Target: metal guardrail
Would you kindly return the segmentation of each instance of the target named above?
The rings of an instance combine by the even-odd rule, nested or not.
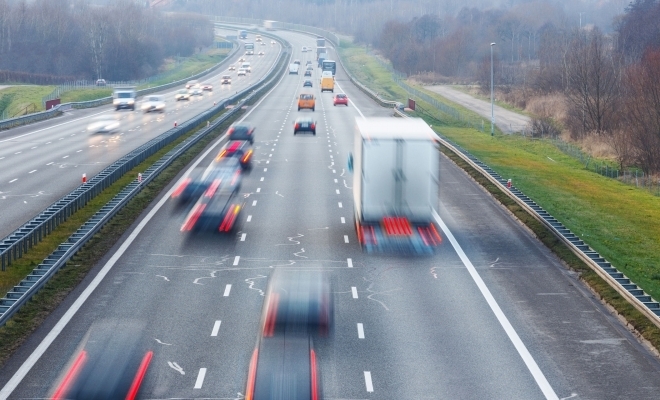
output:
[[[545,226],[579,258],[584,262],[631,304],[657,326],[660,327],[660,303],[654,299],[622,273],[615,268],[603,257],[540,206],[514,186],[508,187],[507,181],[485,164],[472,155],[466,150],[439,135],[439,141],[478,171],[499,188],[537,220]]]
[[[62,112],[72,108],[76,109],[91,108],[112,103],[112,96],[99,99],[81,102],[73,102],[60,104],[48,110],[10,119],[0,121],[0,130],[8,129],[41,121],[52,118]],[[226,61],[239,50],[240,46],[235,46],[225,59],[219,63],[197,74],[171,83],[158,86],[137,91],[137,95],[141,96],[167,89],[183,84],[192,79],[197,79],[209,73],[214,71],[229,61]]]
[[[264,78],[214,107],[142,146],[130,161],[139,158],[144,159],[147,152],[152,154],[186,132],[191,130],[224,108],[230,103],[248,94],[246,98],[242,99],[232,110],[222,115],[207,126],[182,142],[142,173],[141,181],[134,180],[93,216],[63,243],[0,301],[0,326],[2,326],[46,284],[48,280],[108,222],[111,218],[150,182],[177,158],[207,134],[215,129],[240,110],[241,106],[275,82],[286,65],[284,61],[289,53],[285,49]],[[106,179],[109,177],[105,170],[70,194],[71,198],[68,204],[73,204],[79,209],[87,200],[87,194],[92,190],[99,191],[108,186]],[[41,220],[40,225],[49,225],[52,231],[53,215],[42,216],[48,220]],[[121,165],[124,172],[131,170],[121,160],[116,163]],[[112,175],[122,176],[116,168]],[[69,215],[68,209],[59,209]],[[59,218],[63,217],[61,211]]]
[[[201,118],[206,118],[207,114],[203,113],[155,138],[132,151],[104,169],[98,174],[66,196],[53,204],[34,218],[0,241],[0,266],[3,272],[12,261],[20,257],[41,240],[76,211],[130,170],[168,144],[190,131]],[[227,101],[233,101],[248,92],[253,86],[231,97]],[[225,101],[216,107],[218,109],[227,102]]]
[[[622,296],[653,323],[660,328],[660,304],[610,263],[546,211],[514,186],[507,187],[508,182],[490,168],[467,151],[439,134],[439,142],[456,154],[482,174],[531,215],[545,226],[575,254]],[[381,104],[391,105],[392,102],[379,98],[377,94],[358,81],[344,68],[353,83]],[[410,93],[420,94],[419,97],[433,105],[439,104],[445,106],[426,94],[399,81],[399,84]],[[318,34],[321,29],[296,25],[305,29],[294,29]],[[394,107],[394,116],[405,117],[409,116]],[[295,25],[282,23],[281,29],[287,29],[286,25]],[[471,121],[464,121],[471,125],[479,124]],[[335,35],[335,44],[340,43]],[[427,101],[426,97],[433,101]]]

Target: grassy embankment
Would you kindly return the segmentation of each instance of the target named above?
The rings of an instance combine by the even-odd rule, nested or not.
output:
[[[497,134],[493,137],[473,129],[462,127],[424,102],[418,102],[426,112],[417,115],[424,118],[440,133],[469,151],[505,178],[511,178],[515,185],[565,225],[656,299],[660,299],[660,267],[659,263],[660,237],[660,225],[653,222],[660,220],[660,199],[643,189],[639,189],[589,171],[578,161],[564,154],[548,141],[527,139],[519,136]],[[496,197],[506,207],[531,228],[542,241],[572,268],[578,271],[586,282],[659,349],[660,347],[660,330],[630,305],[575,256],[542,225],[526,213],[504,194],[459,159],[451,155],[454,160]],[[390,93],[394,100],[403,101],[408,95],[396,88],[393,80],[387,81],[390,74],[359,47],[350,45],[342,50],[352,72],[377,91]],[[439,100],[446,101],[431,92],[426,92]]]
[[[202,53],[199,53],[187,58],[179,63],[173,60],[167,60],[163,68],[164,75],[159,79],[145,84],[139,85],[137,89],[142,89],[165,84],[186,78],[203,71],[222,61],[226,57],[230,50],[212,48]],[[31,112],[43,111],[42,98],[54,90],[56,86],[21,85],[0,90],[0,115],[6,108],[7,117],[11,117],[23,110],[32,103],[34,107]],[[70,90],[62,94],[60,103],[88,101],[106,97],[112,95],[112,89],[107,87]]]

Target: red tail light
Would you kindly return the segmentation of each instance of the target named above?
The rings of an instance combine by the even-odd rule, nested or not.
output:
[[[258,355],[258,348],[255,348],[250,362],[249,371],[246,390],[245,396],[245,400],[254,400],[254,390],[256,374]]]
[[[210,198],[212,197],[221,183],[222,181],[219,179],[215,179],[207,189],[204,194],[205,197]]]
[[[69,390],[87,361],[87,352],[82,350],[76,359],[73,364],[71,368],[67,373],[63,380],[52,396],[51,400],[66,398]]]
[[[408,236],[412,235],[412,231],[411,226],[407,218],[399,217],[383,217],[383,223],[385,230],[388,235],[404,236]]]
[[[232,205],[225,216],[225,217],[219,228],[219,232],[229,232],[233,227],[236,219],[241,207],[238,205]]]
[[[136,374],[126,397],[126,400],[134,400],[136,397],[150,363],[153,356],[153,351],[148,351],[143,358]]]
[[[318,400],[318,384],[317,369],[317,365],[315,352],[312,348],[310,351],[311,385],[311,400]]]
[[[315,129],[315,123],[312,123],[311,126],[312,129]]]
[[[233,133],[234,129],[232,126],[228,131],[227,134],[230,135]]]
[[[181,195],[185,189],[191,181],[191,179],[190,178],[186,178],[172,194],[171,198],[175,198]]]
[[[295,127],[295,128],[293,129],[298,130],[299,126],[298,122],[297,124],[296,122]]]
[[[279,293],[272,293],[269,298],[268,308],[266,314],[266,319],[264,324],[263,333],[263,337],[272,337],[274,333],[275,323],[277,315],[278,306],[279,300]]]
[[[191,212],[181,228],[181,231],[190,231],[194,226],[204,210],[206,206],[205,204],[197,204]]]

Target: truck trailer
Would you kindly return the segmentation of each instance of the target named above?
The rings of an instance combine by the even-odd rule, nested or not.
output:
[[[317,47],[325,47],[325,38],[321,37],[317,37],[316,41],[317,43]]]
[[[420,254],[431,254],[442,241],[434,216],[438,195],[439,154],[435,144],[436,133],[421,119],[379,118],[356,118],[354,151],[349,157],[349,170],[353,172],[354,219],[357,236],[364,252],[396,252]]]

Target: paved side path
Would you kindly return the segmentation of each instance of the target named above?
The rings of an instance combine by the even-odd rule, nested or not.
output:
[[[438,85],[434,86],[426,86],[425,88],[441,95],[449,100],[459,104],[477,113],[488,121],[485,125],[489,126],[491,111],[491,107],[490,102],[475,98],[468,94],[444,85]],[[495,121],[496,125],[502,132],[506,133],[519,132],[526,128],[529,124],[531,120],[529,117],[510,111],[496,105],[494,108]]]

